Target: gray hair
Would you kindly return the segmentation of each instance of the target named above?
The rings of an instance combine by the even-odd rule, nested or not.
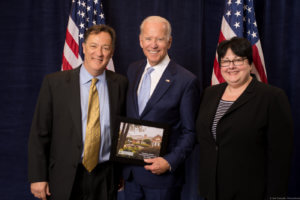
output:
[[[158,16],[149,16],[143,20],[140,26],[140,34],[142,34],[143,28],[145,23],[148,22],[160,22],[165,24],[166,25],[167,33],[167,38],[168,40],[171,36],[171,30],[172,32],[170,22],[166,19],[162,17]]]

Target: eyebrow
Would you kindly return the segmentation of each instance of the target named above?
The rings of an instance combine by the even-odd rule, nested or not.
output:
[[[232,59],[234,59],[245,58],[243,57],[237,56]],[[223,57],[222,59],[221,57],[221,61],[223,59],[224,60],[225,59],[229,60],[229,58]]]
[[[95,42],[91,42],[90,45],[97,45],[99,44]],[[104,45],[100,45],[103,46],[112,46],[112,44],[102,44]]]

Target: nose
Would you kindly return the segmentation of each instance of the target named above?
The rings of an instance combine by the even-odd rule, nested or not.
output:
[[[153,39],[151,43],[151,48],[157,48],[158,47],[157,43],[157,39]]]
[[[100,48],[98,48],[96,52],[97,54],[97,56],[102,56],[103,54],[103,50],[100,46]]]
[[[228,68],[230,68],[231,69],[236,67],[233,62],[234,61],[230,61]]]

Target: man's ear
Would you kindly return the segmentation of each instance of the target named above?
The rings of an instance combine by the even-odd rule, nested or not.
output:
[[[139,36],[140,47],[143,48],[142,37],[141,33]]]
[[[168,43],[168,49],[170,49],[172,42],[172,36],[170,36]]]

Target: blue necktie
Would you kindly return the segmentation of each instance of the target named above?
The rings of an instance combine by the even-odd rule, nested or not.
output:
[[[150,95],[151,81],[151,77],[150,75],[153,70],[154,72],[154,68],[153,67],[149,67],[151,68],[148,68],[146,73],[145,74],[141,84],[139,93],[138,98],[139,114],[140,116],[145,107],[149,99]]]

